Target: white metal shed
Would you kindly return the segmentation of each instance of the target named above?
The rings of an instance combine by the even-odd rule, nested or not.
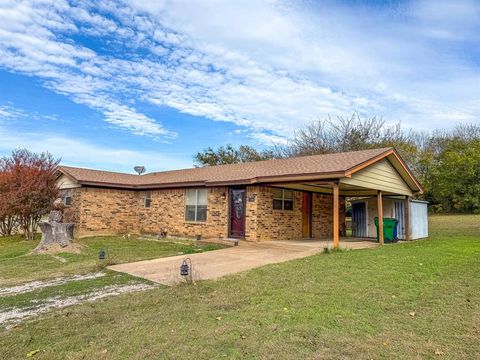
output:
[[[376,238],[376,228],[374,222],[374,218],[378,216],[377,207],[377,198],[365,198],[352,201],[352,236],[357,237],[367,237]],[[411,239],[418,239],[428,237],[428,202],[417,200],[411,200],[408,202],[409,206]],[[398,228],[398,238],[403,240],[406,239],[406,228],[405,224],[406,218],[406,214],[405,207],[406,203],[405,199],[398,197],[383,197],[383,218],[395,218],[399,221]]]

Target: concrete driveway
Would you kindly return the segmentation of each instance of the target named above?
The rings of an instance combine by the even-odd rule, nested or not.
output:
[[[304,240],[302,241],[273,241],[258,243],[240,242],[239,246],[200,253],[161,258],[111,266],[108,269],[126,273],[166,285],[173,285],[182,281],[180,274],[180,267],[184,259],[191,258],[193,280],[215,279],[227,275],[274,263],[278,263],[309,256],[321,252],[325,246],[331,246],[331,242],[316,240]],[[377,247],[376,243],[369,241],[349,241],[341,242],[342,247],[355,249],[360,248]]]

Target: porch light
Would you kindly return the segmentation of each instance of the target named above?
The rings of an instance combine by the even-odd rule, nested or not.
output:
[[[180,275],[185,277],[190,275],[191,262],[190,258],[186,258],[188,259],[183,260],[182,264],[180,267]]]
[[[105,260],[106,256],[106,253],[104,249],[101,249],[99,252],[98,259],[101,260]]]

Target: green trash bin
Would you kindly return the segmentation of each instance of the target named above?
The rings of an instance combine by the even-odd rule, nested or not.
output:
[[[397,234],[397,230],[398,220],[394,218],[383,218],[384,243],[391,243],[396,242],[398,241]],[[378,217],[375,217],[374,220],[377,232],[377,241],[379,241],[379,236]]]

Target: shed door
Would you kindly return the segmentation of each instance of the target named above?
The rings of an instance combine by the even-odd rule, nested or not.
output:
[[[412,234],[411,238],[414,239],[424,238],[428,237],[428,211],[427,204],[421,202],[411,201],[410,203],[411,217],[410,215],[411,221],[411,230]]]
[[[357,237],[367,237],[367,232],[366,209],[366,202],[359,202],[352,205],[352,236]]]
[[[245,235],[245,199],[246,201],[245,193],[245,189],[230,189],[230,227],[229,236],[239,238],[243,238]]]
[[[397,232],[399,240],[400,239],[406,239],[406,235],[405,216],[405,202],[403,201],[395,201],[394,204],[394,211],[395,217],[398,221]]]

